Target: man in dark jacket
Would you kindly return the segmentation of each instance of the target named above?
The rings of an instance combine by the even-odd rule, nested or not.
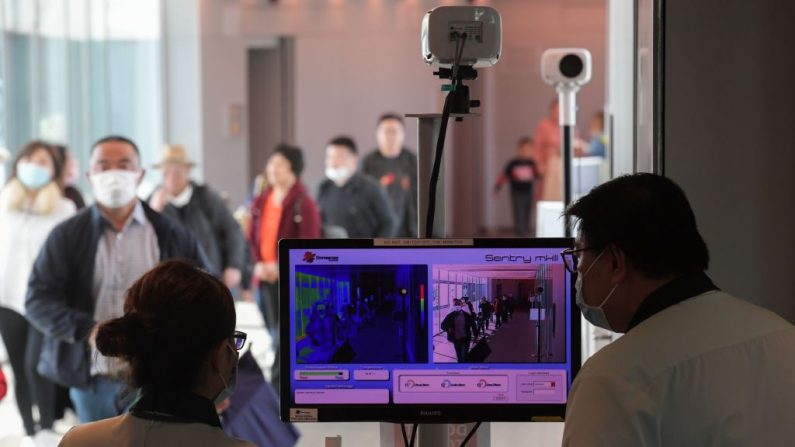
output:
[[[115,416],[124,411],[123,365],[100,355],[93,344],[98,323],[121,316],[126,289],[144,273],[163,260],[173,258],[192,260],[204,268],[208,268],[206,257],[192,234],[180,225],[162,216],[137,199],[136,190],[144,174],[141,168],[139,151],[132,141],[123,137],[111,136],[99,140],[92,149],[89,177],[97,204],[88,208],[56,227],[50,234],[35,263],[31,274],[26,302],[26,316],[46,337],[37,369],[40,374],[62,385],[70,387],[70,395],[81,423]]]
[[[458,363],[465,363],[467,360],[467,355],[469,351],[469,346],[472,339],[477,334],[477,327],[474,318],[467,312],[463,310],[461,299],[454,299],[453,311],[446,315],[441,324],[441,329],[447,332],[448,340],[452,342],[454,346]]]
[[[397,222],[386,193],[372,178],[356,172],[358,160],[356,144],[350,137],[341,136],[331,140],[326,147],[326,179],[320,184],[318,192],[318,203],[324,224],[343,227],[351,238],[358,238],[393,237],[397,229]]]
[[[418,193],[417,167],[418,163],[416,154],[403,147],[405,136],[405,130],[402,118],[398,115],[389,113],[381,116],[378,122],[376,133],[378,148],[363,158],[361,165],[361,171],[375,179],[385,188],[398,220],[398,230],[396,236],[401,237],[418,237],[417,199]]]
[[[167,145],[162,152],[161,161],[153,167],[163,170],[163,183],[150,198],[149,203],[154,210],[174,219],[190,230],[199,241],[211,264],[214,271],[222,272],[222,279],[229,289],[239,285],[241,280],[241,271],[244,267],[246,247],[241,228],[234,218],[221,197],[205,185],[199,185],[189,180],[193,162],[189,160],[186,150],[181,145]]]

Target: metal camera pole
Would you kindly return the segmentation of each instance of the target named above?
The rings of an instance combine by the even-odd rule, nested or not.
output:
[[[425,238],[426,214],[430,199],[430,182],[443,115],[438,112],[428,114],[407,114],[406,117],[418,119],[418,138],[417,142],[418,154],[418,238]],[[420,426],[418,433],[419,447],[429,447],[450,445],[451,434],[455,434],[460,424],[433,424],[427,423]],[[459,84],[456,91],[451,92],[451,109],[450,118],[458,122],[467,117],[476,117],[481,115],[470,112],[470,107],[479,107],[480,101],[469,99],[469,90],[467,86]],[[438,179],[432,234],[434,238],[443,238],[448,236],[445,225],[444,190],[444,165],[442,162]],[[475,443],[479,447],[489,447],[490,425],[485,423],[480,426]],[[456,74],[461,79],[475,80],[478,74],[473,67],[461,66]],[[435,74],[443,79],[452,79],[453,75],[451,69],[441,68]]]
[[[563,194],[564,210],[571,204],[572,199],[571,175],[573,155],[573,130],[576,123],[576,94],[579,87],[567,84],[561,84],[556,87],[559,97],[559,121],[561,132],[561,148],[563,160]],[[564,221],[564,233],[565,237],[572,237],[571,219],[567,216]]]

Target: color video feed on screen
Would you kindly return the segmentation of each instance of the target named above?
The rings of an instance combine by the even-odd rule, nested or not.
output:
[[[432,313],[433,363],[562,363],[566,361],[566,303],[565,274],[563,265],[454,265],[433,265],[433,308]]]
[[[295,356],[297,364],[338,364],[361,363],[371,364],[392,363],[428,363],[428,313],[426,302],[428,278],[426,265],[302,265],[295,268]]]

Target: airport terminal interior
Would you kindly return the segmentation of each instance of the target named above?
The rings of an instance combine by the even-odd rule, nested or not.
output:
[[[90,357],[106,360],[91,323],[122,317],[126,290],[161,259],[193,258],[230,291],[236,312],[236,330],[248,334],[240,354],[238,393],[214,403],[226,432],[261,446],[404,446],[400,424],[374,420],[311,422],[313,415],[291,414],[293,423],[280,421],[279,395],[317,380],[343,380],[396,381],[383,396],[390,405],[417,383],[400,379],[400,374],[426,367],[440,371],[517,369],[565,374],[621,336],[582,320],[575,299],[574,279],[555,250],[516,258],[508,245],[482,257],[401,257],[399,249],[354,259],[322,248],[298,250],[290,265],[282,263],[279,239],[410,239],[426,235],[432,167],[439,169],[433,235],[460,240],[568,237],[562,211],[597,186],[627,173],[652,172],[671,178],[685,190],[711,253],[710,277],[726,291],[795,321],[794,194],[792,126],[793,4],[784,1],[594,0],[0,0],[0,378],[0,447],[55,447],[72,427],[98,413],[102,393],[119,393],[114,404],[120,413],[138,401],[115,362],[91,361],[90,388],[71,387],[63,375],[65,358],[48,356],[56,337],[84,344]],[[491,421],[488,408],[469,446],[562,445],[563,417],[523,422]],[[420,437],[420,446],[459,445],[477,420],[440,425]],[[92,312],[62,318],[42,301],[47,293],[89,299]],[[117,161],[104,158],[103,146],[135,149]],[[120,224],[103,212],[132,204]],[[443,159],[435,161],[440,124],[445,131]],[[343,396],[345,385],[328,384],[329,396]],[[83,248],[98,240],[96,259]],[[81,215],[84,226],[68,234]],[[482,381],[473,387],[503,386]]]

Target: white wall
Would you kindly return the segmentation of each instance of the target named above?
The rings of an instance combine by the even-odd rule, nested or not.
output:
[[[795,88],[792,83],[795,61],[792,45],[795,40],[795,30],[791,23],[795,13],[795,4],[785,0],[748,1],[701,0],[667,0],[666,4],[665,143],[665,173],[683,187],[692,203],[700,229],[711,251],[711,275],[717,284],[728,292],[767,307],[795,322],[795,174],[795,145],[793,138]]]
[[[239,134],[231,135],[228,130],[230,109],[234,107],[242,107],[245,111],[246,99],[246,47],[248,40],[242,35],[240,17],[228,2],[215,0],[199,0],[201,16],[201,41],[202,107],[201,111],[203,126],[200,130],[203,143],[203,169],[206,182],[229,195],[233,206],[243,202],[250,187],[247,181],[248,165],[248,153],[245,120]]]

